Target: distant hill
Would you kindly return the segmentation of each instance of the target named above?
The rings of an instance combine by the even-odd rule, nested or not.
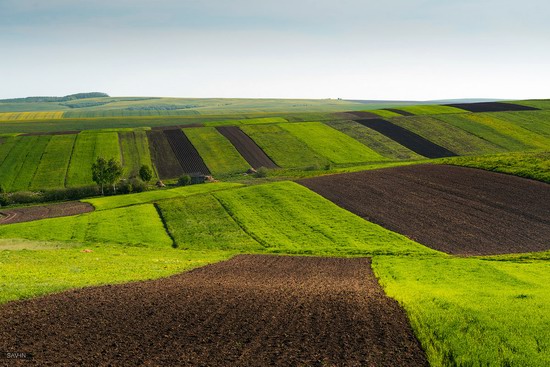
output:
[[[37,96],[21,98],[7,99],[1,99],[0,102],[10,103],[25,102],[64,102],[81,99],[94,98],[109,97],[109,95],[105,93],[97,92],[89,92],[87,93],[81,93],[73,94],[61,97],[43,96]]]

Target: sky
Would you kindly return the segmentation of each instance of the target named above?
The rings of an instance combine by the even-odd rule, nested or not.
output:
[[[424,100],[466,98],[494,98],[511,99],[550,98],[550,3],[546,0],[338,0],[155,0],[0,0],[0,98],[46,95],[65,95],[80,92],[100,91],[116,96],[227,97],[258,98],[325,98],[403,100]]]

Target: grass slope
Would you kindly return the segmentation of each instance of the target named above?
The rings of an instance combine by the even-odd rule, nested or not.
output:
[[[228,140],[213,127],[202,127],[200,128],[190,128],[184,129],[184,132],[198,152],[213,175],[220,175],[238,173],[244,173],[250,168],[248,163]]]
[[[12,191],[20,189],[25,189],[29,186],[41,156],[47,144],[48,136],[33,136],[29,137],[17,137],[10,141],[3,151],[0,155],[6,155],[0,165],[0,183],[5,191]]]
[[[437,253],[406,238],[362,219],[350,213],[304,187],[292,182],[280,182],[271,184],[259,185],[235,190],[221,191],[213,194],[237,223],[269,252],[278,253],[327,255],[364,255],[400,253],[404,254],[421,253],[433,254]]]
[[[425,158],[403,146],[391,139],[381,134],[374,130],[360,124],[354,121],[334,121],[332,122],[326,122],[327,125],[353,138],[379,153],[381,155],[387,158],[397,160],[421,159]]]
[[[144,246],[169,247],[172,243],[164,228],[163,224],[153,205],[149,204],[95,212],[68,217],[45,219],[31,222],[12,224],[0,226],[0,238],[14,238],[45,241],[58,241],[88,243],[118,243],[127,245]]]
[[[137,177],[142,164],[152,168],[152,164],[146,132],[143,130],[136,130],[134,131],[126,131],[118,132],[119,141],[122,155],[124,170],[124,175],[127,177]]]
[[[428,116],[413,116],[409,117],[392,118],[389,121],[411,131],[457,154],[462,155],[487,154],[500,152],[503,150],[498,146],[480,138],[475,135],[440,121],[435,118]]]
[[[28,154],[24,157],[22,156],[18,158],[22,160],[22,165],[9,189],[11,191],[21,191],[29,189],[45,150],[48,145],[51,138],[50,136],[39,136],[37,137],[29,137],[33,142],[32,148],[28,152]]]
[[[148,203],[166,199],[191,196],[192,195],[208,193],[215,191],[240,187],[243,185],[236,183],[224,183],[220,182],[218,183],[200,184],[175,188],[176,189],[157,190],[147,191],[147,192],[98,198],[81,200],[83,202],[87,202],[93,205],[98,210],[104,210],[111,209],[133,205]]]
[[[511,153],[497,155],[476,157],[456,157],[443,159],[439,161],[440,163],[477,168],[498,172],[505,173],[550,183],[550,151],[545,152]]]
[[[382,161],[386,159],[366,146],[346,135],[320,122],[309,122],[307,123],[297,123],[281,124],[280,126],[289,132],[308,146],[313,151],[325,157],[332,162],[336,164],[357,163],[377,161]]]
[[[549,366],[550,360],[550,263],[544,261],[514,262],[503,262],[474,259],[434,257],[378,257],[373,259],[373,267],[387,294],[400,302],[407,312],[414,330],[428,356],[432,366]]]
[[[241,126],[241,130],[251,137],[278,166],[285,168],[300,168],[320,166],[329,163],[327,159],[312,150],[303,142],[279,125],[269,125],[257,126]]]
[[[41,160],[31,184],[31,189],[40,189],[61,188],[65,186],[65,180],[74,143],[76,139],[76,135],[56,135],[51,137],[49,142],[45,149]]]

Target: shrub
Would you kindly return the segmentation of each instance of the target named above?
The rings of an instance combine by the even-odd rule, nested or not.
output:
[[[185,186],[190,185],[192,180],[190,175],[182,175],[178,180],[178,182],[177,182],[179,186]]]
[[[265,167],[259,167],[256,172],[255,175],[255,177],[259,178],[263,178],[268,176],[268,169]]]
[[[152,179],[153,175],[153,173],[150,167],[146,165],[142,165],[139,171],[139,176],[143,182],[148,182]]]

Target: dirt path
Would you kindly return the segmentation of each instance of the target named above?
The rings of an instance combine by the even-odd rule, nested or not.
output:
[[[466,255],[484,255],[541,251],[550,249],[550,185],[522,178],[470,168],[440,165],[416,165],[410,166],[329,176],[300,180],[301,184],[313,190],[346,209],[368,220],[405,235],[423,244],[448,253]]]
[[[23,361],[20,365],[50,365],[188,366],[427,366],[425,356],[412,332],[405,314],[395,301],[385,296],[372,272],[369,259],[352,259],[243,255],[227,261],[161,280],[71,291],[32,300],[7,304],[0,308],[0,351],[34,352],[34,361]]]
[[[8,224],[33,221],[41,219],[68,216],[90,212],[94,210],[94,208],[91,204],[74,201],[63,203],[19,208],[0,210],[0,224]]]

